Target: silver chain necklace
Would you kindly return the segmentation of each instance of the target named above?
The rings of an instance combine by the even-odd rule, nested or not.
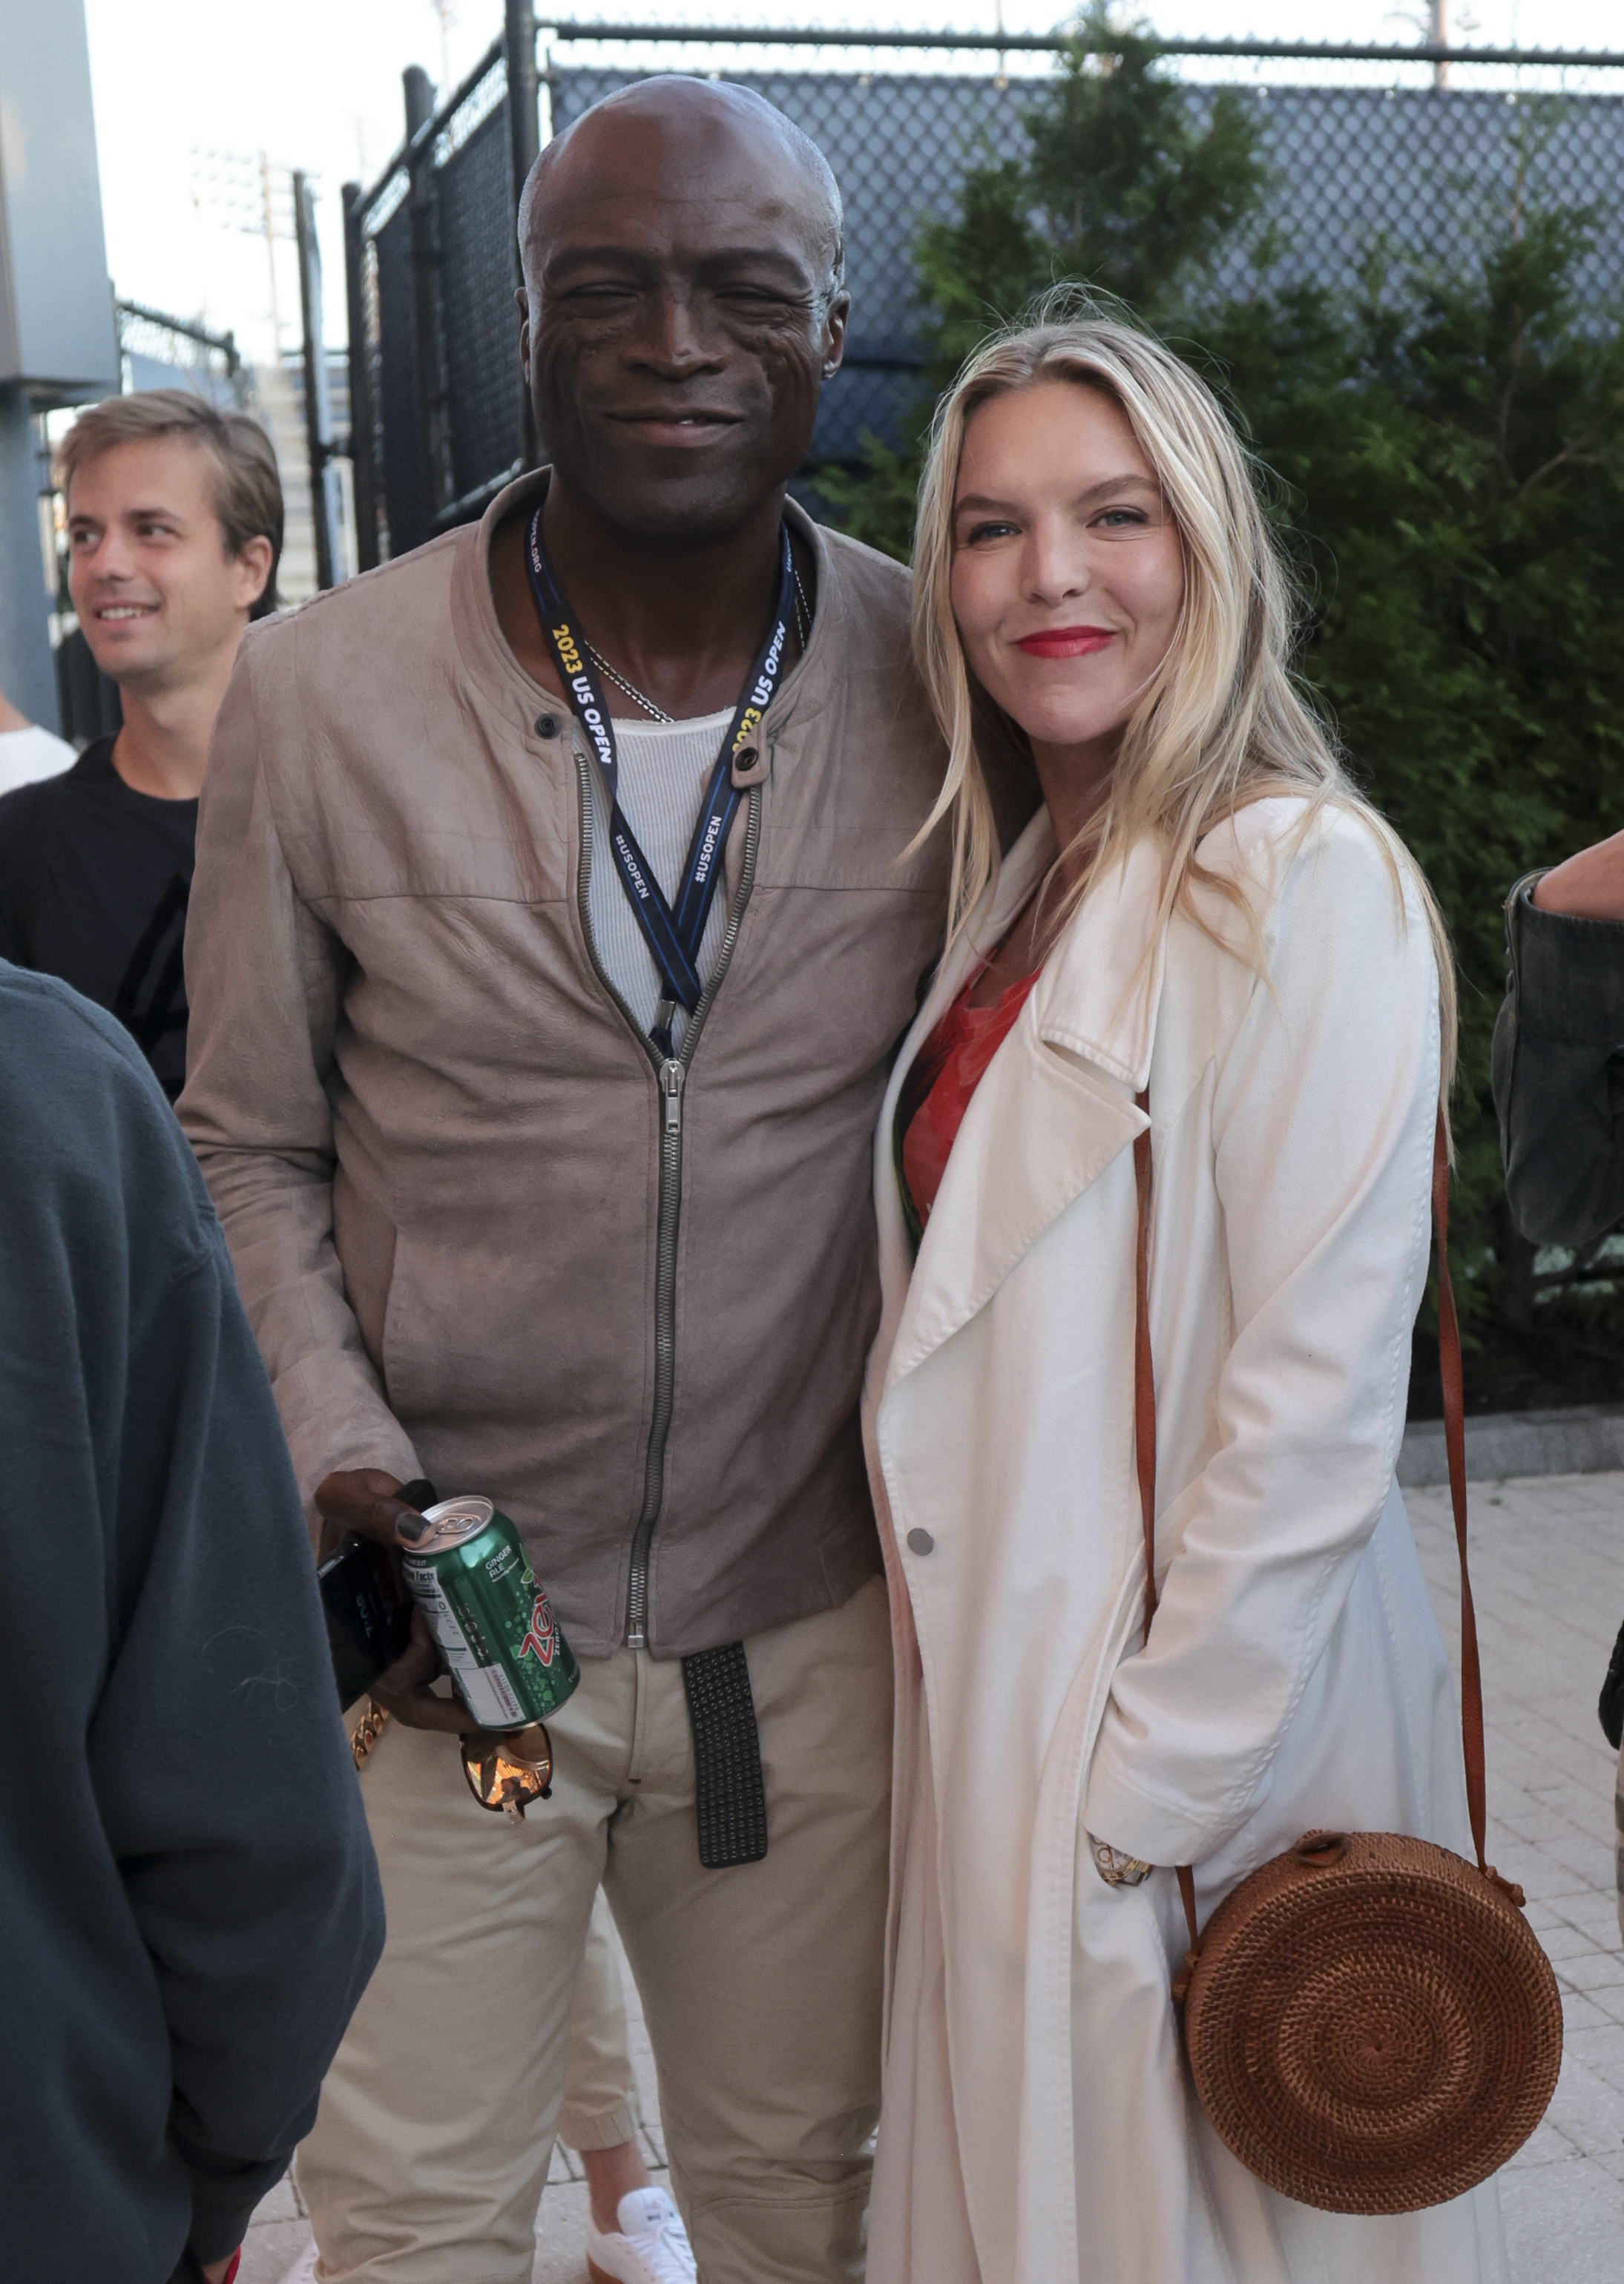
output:
[[[658,706],[633,685],[609,663],[591,642],[587,640],[585,646],[588,654],[598,669],[658,723],[664,725],[672,725],[675,718]]]
[[[624,694],[662,725],[673,726],[676,719],[653,701],[615,669],[589,640],[584,646],[595,667]],[[792,559],[792,574],[795,591],[794,615],[797,640],[803,652],[808,641],[812,614],[798,567]]]

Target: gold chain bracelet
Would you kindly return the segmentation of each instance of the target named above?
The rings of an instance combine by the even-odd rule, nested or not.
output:
[[[357,1772],[362,1770],[389,1717],[388,1710],[369,1698],[365,1711],[351,1737],[352,1757]]]

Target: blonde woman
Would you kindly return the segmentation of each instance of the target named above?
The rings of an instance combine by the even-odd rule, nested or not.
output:
[[[1008,334],[977,354],[941,409],[922,489],[914,601],[916,648],[952,755],[937,820],[953,833],[956,920],[943,965],[894,1070],[876,1152],[885,1307],[865,1395],[866,1436],[893,1587],[898,1703],[890,1997],[870,2284],[1475,2284],[1506,2274],[1495,2190],[1398,2218],[1331,2217],[1272,2194],[1219,2145],[1186,2086],[1169,1987],[1186,1941],[1173,1866],[1193,1864],[1200,1912],[1312,1825],[1393,1828],[1471,1851],[1450,1672],[1395,1481],[1413,1322],[1426,1276],[1434,1119],[1454,1062],[1453,983],[1435,909],[1413,862],[1348,781],[1289,678],[1285,591],[1237,440],[1201,381],[1151,339],[1092,317]],[[1157,1399],[1157,1612],[1147,1642],[1133,1430],[1136,1138],[1145,1091],[1154,1156],[1149,1311]],[[1012,746],[1030,752],[1043,805],[1000,865],[985,776]]]

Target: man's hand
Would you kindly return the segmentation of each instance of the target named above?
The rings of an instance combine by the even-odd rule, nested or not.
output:
[[[457,1734],[467,1734],[480,1726],[458,1698],[435,1694],[430,1685],[445,1672],[444,1665],[420,1607],[412,1608],[410,1644],[404,1652],[372,1686],[370,1696],[403,1725]]]
[[[323,1520],[322,1549],[324,1558],[351,1531],[378,1542],[397,1558],[401,1542],[396,1527],[404,1517],[408,1540],[420,1521],[418,1511],[395,1496],[402,1489],[398,1479],[380,1469],[357,1469],[331,1473],[316,1489],[315,1504]],[[478,1725],[458,1700],[436,1694],[430,1686],[445,1670],[420,1609],[413,1609],[410,1646],[380,1678],[369,1694],[403,1726],[459,1734],[473,1731]]]
[[[1624,832],[1578,853],[1542,877],[1535,885],[1531,898],[1536,908],[1559,915],[1607,921],[1624,921]]]
[[[400,1480],[378,1468],[336,1471],[325,1478],[315,1490],[315,1504],[324,1521],[320,1553],[324,1560],[349,1532],[357,1532],[397,1553],[401,1543],[396,1526],[405,1517],[408,1538],[421,1521],[417,1511],[395,1496],[401,1489]]]

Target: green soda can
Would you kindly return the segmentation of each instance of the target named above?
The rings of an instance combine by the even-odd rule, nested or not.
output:
[[[416,1543],[401,1540],[401,1571],[407,1590],[424,1615],[451,1672],[455,1690],[479,1727],[494,1731],[516,1730],[549,1717],[572,1694],[579,1681],[579,1667],[526,1558],[514,1526],[486,1497],[465,1496],[439,1502],[424,1514],[428,1529]]]

